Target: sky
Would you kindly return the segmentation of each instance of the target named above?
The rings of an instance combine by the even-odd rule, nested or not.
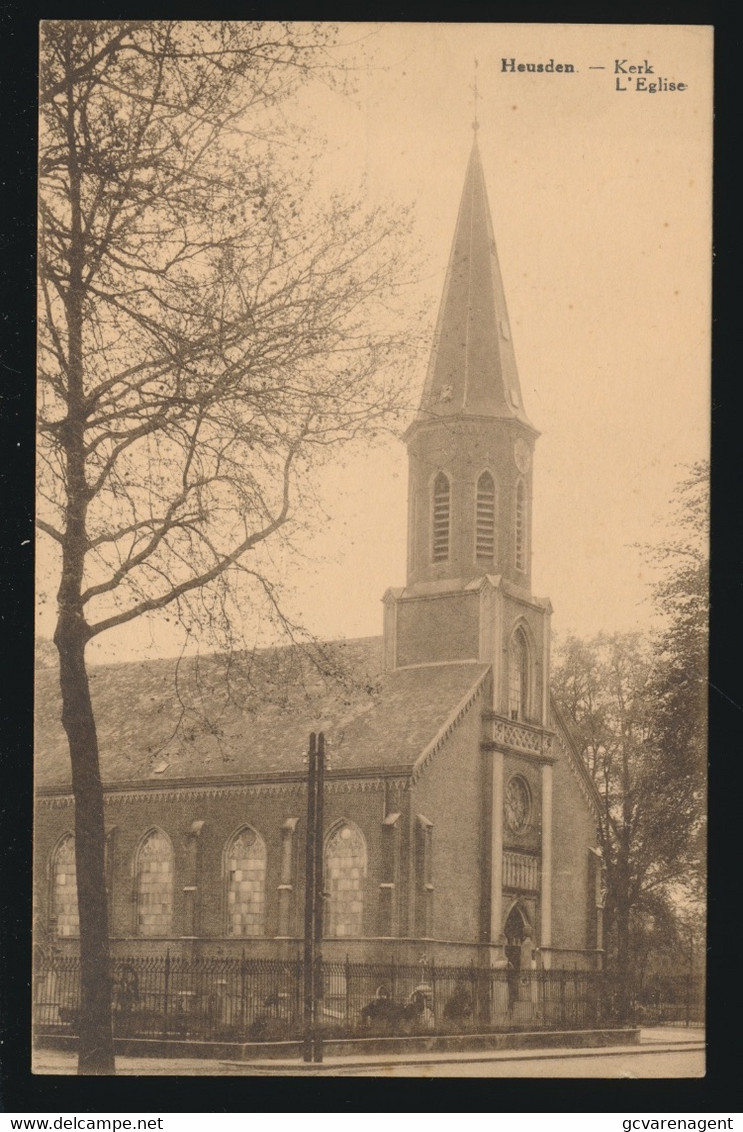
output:
[[[472,138],[473,82],[477,75],[479,140],[525,407],[541,434],[535,456],[532,550],[533,592],[551,598],[557,634],[642,629],[649,619],[648,584],[654,577],[638,548],[666,534],[670,497],[684,467],[706,456],[709,443],[710,382],[712,30],[696,26],[439,24],[341,25],[339,57],[353,65],[357,89],[351,94],[318,88],[283,110],[328,139],[318,174],[329,191],[363,182],[370,202],[415,203],[416,234],[427,256],[410,301],[425,300],[433,331]],[[277,558],[292,611],[323,639],[379,634],[384,590],[405,582],[407,461],[403,441],[392,438],[374,447],[355,448],[327,470],[317,489],[329,518],[320,530]],[[179,641],[171,626],[161,623],[104,635],[90,646],[90,659],[104,661],[178,652]],[[573,65],[574,72],[518,72],[518,64],[551,62]],[[410,373],[411,404],[417,403],[427,367]],[[53,565],[40,553],[41,585],[53,576]],[[647,90],[659,82],[685,84],[686,90]],[[52,635],[48,611],[39,631]]]

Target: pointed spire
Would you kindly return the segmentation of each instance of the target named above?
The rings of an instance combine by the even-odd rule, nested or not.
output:
[[[474,118],[472,124],[472,128],[476,135],[479,128],[478,106],[479,94],[477,79],[478,60],[475,57],[474,62],[474,79],[472,88],[474,107]]]
[[[456,415],[470,415],[517,419],[533,429],[524,410],[478,144],[475,130],[437,324],[432,352],[417,421]]]

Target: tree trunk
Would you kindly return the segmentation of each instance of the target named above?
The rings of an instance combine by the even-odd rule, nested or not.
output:
[[[631,1009],[630,933],[630,904],[624,893],[620,893],[616,906],[616,963],[619,986],[618,991],[619,1020],[623,1023],[629,1020]]]
[[[108,942],[107,901],[105,882],[105,841],[102,785],[99,768],[97,737],[84,654],[86,637],[83,624],[79,618],[62,614],[55,635],[60,661],[60,682],[62,697],[62,722],[68,737],[71,760],[73,792],[75,804],[75,839],[80,941],[81,1001],[78,1066],[78,1074],[113,1074],[115,1070],[111,1007],[111,984]]]
[[[82,194],[79,158],[73,41],[76,27],[71,21],[65,30],[65,130],[68,160],[70,215],[69,282],[63,298],[67,323],[67,416],[60,425],[61,448],[65,456],[67,496],[60,585],[58,593],[58,619],[54,639],[59,654],[63,725],[68,737],[75,808],[75,841],[80,941],[81,999],[78,1074],[113,1074],[115,1070],[113,1042],[105,869],[105,842],[102,789],[97,738],[84,653],[89,634],[83,611],[82,588],[87,548],[86,517],[89,494],[85,464],[86,456],[85,433],[87,414],[84,385],[83,326],[85,241],[81,204]]]

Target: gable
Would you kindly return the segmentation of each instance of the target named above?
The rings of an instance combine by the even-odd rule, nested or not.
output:
[[[560,708],[553,695],[550,695],[550,711],[560,753],[570,768],[587,803],[596,822],[600,821],[601,799],[595,785],[576,747],[571,733],[568,719]]]

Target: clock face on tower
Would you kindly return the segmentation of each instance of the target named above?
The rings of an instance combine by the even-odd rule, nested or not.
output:
[[[528,443],[520,436],[516,441],[514,447],[514,460],[519,471],[524,475],[528,472],[531,465],[531,453]]]
[[[505,810],[506,822],[510,831],[514,833],[524,832],[529,823],[531,812],[531,799],[529,789],[524,779],[519,776],[513,776],[507,784],[505,796]]]

